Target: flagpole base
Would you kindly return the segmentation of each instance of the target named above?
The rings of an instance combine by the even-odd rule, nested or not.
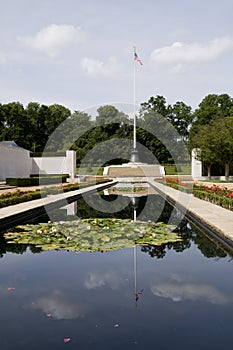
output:
[[[130,159],[130,163],[136,163],[140,162],[140,161],[137,149],[136,148],[132,150]]]

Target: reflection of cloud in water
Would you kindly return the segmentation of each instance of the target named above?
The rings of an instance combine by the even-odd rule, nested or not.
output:
[[[98,271],[94,272],[91,272],[84,282],[84,285],[86,289],[92,289],[107,285],[111,287],[109,288],[116,289],[123,283],[123,279],[116,272],[110,271]]]
[[[47,313],[51,313],[53,317],[54,318],[59,320],[62,319],[73,319],[83,317],[88,307],[80,303],[77,303],[75,300],[71,300],[66,297],[61,293],[59,291],[55,291],[49,296],[40,298],[33,303],[32,308],[36,309],[40,309],[47,314]]]
[[[184,300],[198,301],[199,300],[203,302],[208,302],[213,304],[222,305],[228,304],[233,302],[233,298],[232,295],[228,295],[215,287],[208,284],[200,284],[171,281],[173,282],[162,283],[158,283],[151,287],[151,290],[154,295],[165,298],[171,299],[176,302]]]

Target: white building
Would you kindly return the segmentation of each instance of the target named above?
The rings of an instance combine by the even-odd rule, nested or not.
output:
[[[0,144],[0,180],[4,180],[8,177],[30,177],[31,174],[69,174],[70,178],[74,178],[76,174],[76,151],[66,151],[66,155],[62,157],[30,157],[30,151],[20,147],[13,141],[2,141]]]

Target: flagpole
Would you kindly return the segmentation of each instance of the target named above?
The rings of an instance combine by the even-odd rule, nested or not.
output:
[[[133,148],[136,149],[136,60],[134,60],[133,75],[133,102],[134,118],[133,135]],[[134,48],[134,55],[136,51],[135,45]]]

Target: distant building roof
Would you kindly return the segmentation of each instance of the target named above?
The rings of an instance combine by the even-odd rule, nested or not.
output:
[[[19,146],[14,142],[16,141],[1,141],[0,143],[0,147],[1,145],[3,146],[12,148],[16,148],[25,150],[25,149]]]
[[[20,147],[13,141],[1,141],[0,144],[3,145],[10,147]]]

